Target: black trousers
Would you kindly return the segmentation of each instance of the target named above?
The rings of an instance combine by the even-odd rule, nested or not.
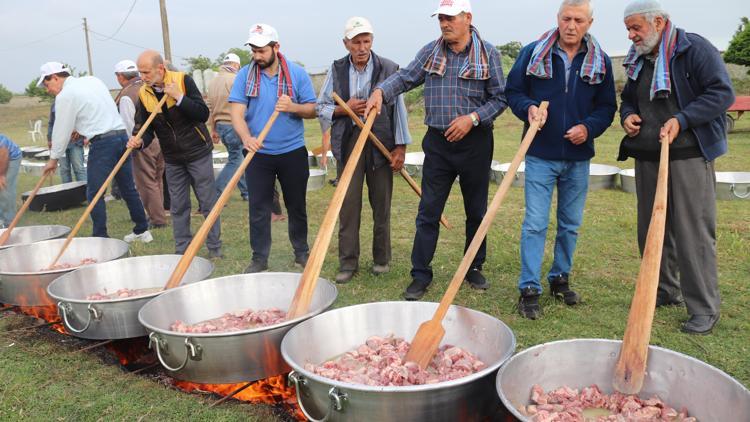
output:
[[[439,221],[454,181],[458,175],[463,198],[466,217],[465,232],[466,236],[464,252],[467,249],[486,212],[490,169],[494,144],[494,140],[491,128],[475,127],[459,142],[448,142],[442,132],[430,127],[423,139],[422,148],[425,154],[423,166],[422,193],[416,220],[416,233],[411,257],[412,263],[411,277],[415,280],[431,282],[433,275],[431,265],[439,235]],[[486,241],[484,241],[472,263],[472,268],[481,269],[486,257]]]
[[[294,250],[295,257],[301,257],[309,253],[307,238],[308,231],[306,209],[306,192],[309,173],[306,148],[302,147],[287,153],[276,155],[256,153],[245,171],[248,190],[250,233],[250,243],[252,251],[252,259],[258,261],[267,261],[270,253],[271,243],[271,218],[276,178],[280,183],[288,215],[288,230],[289,238]]]

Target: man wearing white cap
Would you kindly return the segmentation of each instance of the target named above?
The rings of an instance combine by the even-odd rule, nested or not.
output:
[[[54,171],[57,167],[59,158],[64,154],[71,135],[74,131],[89,139],[89,151],[87,171],[87,199],[92,200],[125,151],[127,139],[126,129],[109,92],[105,84],[100,80],[92,76],[76,78],[71,76],[70,69],[58,62],[48,62],[41,66],[38,86],[44,85],[50,95],[55,96],[56,118],[51,141],[50,159],[43,171],[47,172]],[[135,226],[131,235],[125,236],[130,240],[149,242],[153,239],[148,229],[148,224],[142,203],[134,186],[131,160],[129,156],[115,177]],[[93,224],[93,237],[109,237],[106,221],[106,209],[104,201],[98,201],[91,213]]]
[[[279,180],[288,214],[288,232],[294,251],[294,262],[302,266],[306,264],[309,253],[307,238],[306,188],[309,175],[307,152],[305,147],[303,119],[315,118],[315,95],[310,77],[302,67],[289,60],[279,52],[280,47],[278,35],[274,28],[263,23],[251,26],[249,37],[246,43],[252,50],[253,62],[239,70],[229,97],[233,127],[241,139],[246,149],[256,152],[246,171],[249,201],[250,237],[252,260],[245,272],[252,273],[267,270],[271,244],[271,217],[275,179]],[[257,137],[275,110],[280,113],[262,145]]]
[[[469,245],[486,211],[489,181],[489,169],[493,153],[493,120],[507,108],[500,56],[493,44],[482,40],[472,22],[471,6],[468,0],[441,0],[433,16],[437,16],[442,34],[441,38],[428,44],[418,52],[415,60],[378,85],[370,97],[365,108],[365,115],[373,107],[380,112],[383,103],[391,103],[395,97],[424,83],[425,124],[429,127],[421,145],[425,154],[422,183],[422,193],[416,223],[416,232],[412,255],[412,282],[403,295],[408,300],[417,300],[423,296],[433,277],[431,265],[439,235],[439,220],[454,181],[459,175],[466,216],[466,232],[465,249]],[[486,257],[486,242],[483,242],[466,276],[466,281],[474,288],[484,290],[490,286],[480,271]]]
[[[734,100],[732,84],[720,54],[710,42],[700,36],[676,27],[661,4],[655,0],[638,0],[627,4],[624,15],[624,21],[632,46],[624,62],[628,79],[621,95],[621,122],[627,135],[621,142],[619,160],[635,157],[635,168],[638,220],[638,242],[642,253],[653,207],[659,163],[660,138],[670,141],[668,207],[656,306],[686,304],[690,319],[682,325],[682,331],[693,334],[708,334],[720,317],[720,301],[716,256],[716,216],[714,160],[728,150],[724,114]]]
[[[387,158],[370,143],[366,144],[355,171],[340,212],[339,237],[339,272],[336,277],[336,283],[348,283],[358,270],[360,250],[359,233],[361,218],[363,182],[367,182],[369,200],[374,220],[372,249],[373,257],[372,273],[376,275],[388,272],[391,258],[390,223],[390,213],[393,183],[393,171],[399,171],[403,165],[406,147],[412,140],[408,130],[407,113],[402,94],[398,95],[393,102],[384,106],[385,111],[376,118],[372,131],[391,153]],[[350,54],[335,61],[329,70],[318,99],[317,109],[323,132],[331,128],[331,143],[334,156],[344,166],[361,131],[343,108],[335,103],[331,95],[336,91],[358,115],[363,116],[366,100],[376,85],[398,70],[398,64],[371,52],[374,35],[373,27],[366,18],[352,17],[345,24],[343,44]]]
[[[148,215],[150,228],[162,228],[167,226],[167,219],[163,204],[163,189],[162,178],[165,166],[164,160],[157,138],[146,148],[132,152],[135,184]],[[128,133],[132,133],[135,124],[134,120],[139,90],[143,84],[136,65],[132,60],[122,60],[115,65],[115,76],[122,89],[118,94],[115,100],[122,118],[126,126]]]

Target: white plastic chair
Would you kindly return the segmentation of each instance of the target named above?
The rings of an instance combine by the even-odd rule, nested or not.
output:
[[[42,124],[42,120],[37,120],[33,122],[29,120],[30,127],[33,129],[29,131],[28,132],[31,137],[33,142],[35,143],[37,142],[36,137],[38,135],[43,138],[43,134],[41,130]]]

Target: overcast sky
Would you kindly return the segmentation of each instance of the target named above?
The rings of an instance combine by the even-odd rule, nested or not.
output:
[[[293,60],[304,63],[310,72],[324,71],[333,60],[346,54],[341,42],[344,23],[348,17],[358,15],[371,19],[375,32],[374,51],[403,65],[410,61],[420,47],[439,36],[438,21],[430,16],[440,1],[434,0],[374,0],[370,1],[340,0],[307,1],[301,0],[242,1],[238,0],[167,0],[167,6],[173,59],[178,67],[184,68],[182,58],[202,54],[213,59],[231,47],[242,47],[252,24],[260,22],[272,25],[279,31],[282,52]],[[83,17],[87,18],[90,29],[95,32],[90,35],[94,74],[112,88],[118,87],[113,75],[113,65],[123,58],[135,59],[145,47],[163,50],[158,0],[8,0],[0,0],[2,23],[0,27],[0,83],[15,92],[21,92],[31,79],[37,76],[40,65],[47,61],[63,61],[82,71],[88,68],[82,22]],[[559,0],[473,0],[474,22],[483,37],[497,45],[516,40],[526,44],[555,25]],[[739,23],[741,16],[750,16],[750,3],[746,0],[662,0],[676,25],[705,36],[722,50],[726,48]],[[595,2],[594,22],[591,31],[611,56],[626,53],[629,44],[622,20],[624,1],[600,0]]]

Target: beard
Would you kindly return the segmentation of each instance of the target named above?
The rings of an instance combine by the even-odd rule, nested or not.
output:
[[[661,33],[657,32],[655,28],[651,27],[651,32],[647,36],[643,38],[641,46],[635,45],[636,52],[640,55],[646,55],[651,53],[657,46],[661,39]]]
[[[271,58],[267,61],[258,61],[257,63],[260,68],[261,69],[265,69],[271,66],[275,63],[276,59],[276,54],[272,54]]]

